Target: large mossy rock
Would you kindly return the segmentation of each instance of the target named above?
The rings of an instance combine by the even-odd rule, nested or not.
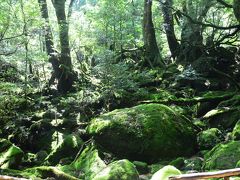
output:
[[[137,171],[134,165],[130,161],[126,160],[118,160],[120,161],[116,161],[110,164],[94,177],[93,180],[115,180],[119,179],[124,180],[139,180],[139,176]]]
[[[18,147],[14,145],[9,141],[5,139],[0,139],[0,168],[4,169],[11,168],[18,168],[18,167],[22,161],[22,158],[24,154],[22,150]]]
[[[240,159],[240,141],[232,141],[226,144],[220,144],[214,147],[211,151],[206,154],[204,158],[205,160],[204,169],[207,170],[211,170],[220,169],[218,170],[224,169],[228,169],[235,168],[235,167],[237,163]]]
[[[216,128],[213,128],[206,130],[199,133],[197,138],[198,144],[201,150],[205,150],[213,148],[215,145],[219,143],[224,139],[222,134],[221,131]]]
[[[135,107],[115,110],[109,113],[104,114],[92,120],[87,129],[88,133],[94,136],[96,142],[107,150],[122,158],[155,162],[159,159],[163,159],[181,156],[187,156],[193,154],[196,146],[196,135],[192,123],[169,107],[161,104],[143,104]]]

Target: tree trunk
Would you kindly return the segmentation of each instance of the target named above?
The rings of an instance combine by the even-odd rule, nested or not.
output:
[[[52,0],[53,5],[55,10],[58,22],[59,28],[59,36],[60,40],[61,54],[59,60],[60,64],[59,68],[61,69],[61,73],[59,77],[58,78],[58,90],[63,93],[65,93],[71,89],[73,84],[74,78],[74,74],[72,69],[72,65],[70,53],[69,41],[69,37],[68,33],[69,31],[69,27],[66,16],[65,9],[65,0]]]
[[[197,24],[193,24],[189,18],[188,17],[184,17],[183,22],[181,36],[181,41],[180,50],[181,54],[179,54],[178,58],[178,62],[185,64],[190,64],[197,59],[202,56],[204,51],[203,47],[203,38],[202,33],[204,29],[203,25]],[[197,3],[192,0],[187,0],[185,4],[183,6],[183,13],[189,16],[193,20],[197,22],[202,22],[207,13],[210,8],[214,3],[215,2],[210,0],[208,1],[200,1],[200,3]]]
[[[55,78],[56,78],[60,77],[61,71],[59,67],[58,53],[54,48],[53,37],[49,22],[49,20],[48,9],[46,0],[38,0],[38,2],[40,6],[42,18],[44,18],[45,22],[44,32],[45,42],[46,50],[49,57],[49,62],[52,64],[53,72],[52,76],[49,82],[49,86],[54,82]]]
[[[233,2],[233,6],[234,14],[235,16],[239,23],[240,21],[240,0],[234,0]]]
[[[178,56],[179,50],[179,46],[180,46],[175,35],[174,24],[173,16],[172,12],[172,8],[173,2],[172,0],[160,0],[161,5],[162,9],[163,16],[164,22],[164,28],[166,33],[168,44],[171,54],[172,57],[174,58]]]
[[[143,28],[143,34],[144,44],[146,52],[146,59],[152,68],[153,66],[159,65],[164,66],[164,64],[160,54],[156,39],[155,31],[153,22],[152,17],[152,0],[145,0],[144,3],[144,9]]]

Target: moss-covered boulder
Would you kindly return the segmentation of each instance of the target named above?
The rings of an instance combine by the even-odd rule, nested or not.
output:
[[[213,127],[221,129],[233,129],[235,125],[239,119],[240,113],[239,108],[240,110],[240,107],[230,108],[226,108],[222,107],[224,108],[217,108],[210,111],[203,116],[203,119],[207,122],[209,123],[210,127]]]
[[[149,173],[150,170],[147,163],[139,161],[134,161],[133,164],[134,164],[136,168],[140,175],[141,174],[145,174]]]
[[[124,180],[139,180],[139,176],[137,171],[134,165],[130,161],[123,159],[125,160],[122,160],[116,161],[110,164],[94,177],[93,180],[115,180],[119,179]]]
[[[193,157],[189,159],[186,159],[184,162],[184,165],[185,163],[183,170],[186,171],[200,171],[202,170],[202,166],[204,161],[204,159],[200,157]]]
[[[187,156],[193,154],[196,146],[196,135],[192,123],[184,117],[169,107],[161,104],[143,104],[131,108],[119,109],[102,115],[97,118],[93,119],[87,129],[87,132],[91,135],[93,135],[97,143],[109,151],[120,157],[124,158],[154,162],[160,159],[170,158],[180,156]]]
[[[106,165],[103,160],[99,157],[99,153],[98,150],[91,146],[88,146],[81,154],[79,158],[74,162],[72,164],[73,170],[78,172],[78,177],[81,179],[81,178],[88,179],[92,179],[101,171],[106,167]],[[79,174],[79,171],[80,172],[82,173]],[[64,172],[66,172],[69,170],[65,169],[68,170]]]
[[[182,169],[184,167],[185,163],[184,160],[185,162],[185,158],[181,157],[176,158],[178,159],[173,160],[168,164],[171,165],[177,168],[178,169]]]
[[[232,141],[226,144],[220,144],[215,146],[211,151],[206,154],[204,158],[205,160],[204,164],[204,168],[205,170],[224,169],[228,169],[235,168],[235,167],[237,163],[240,159],[240,141]]]
[[[24,154],[22,150],[18,147],[13,144],[9,141],[5,139],[0,139],[0,168],[4,169],[11,168],[18,168],[18,167],[22,161],[23,156]]]
[[[236,124],[231,134],[231,138],[234,140],[240,140],[240,119]]]
[[[60,160],[67,157],[70,158],[74,158],[79,150],[83,144],[83,142],[78,136],[71,134],[64,137],[63,137],[62,141],[58,143],[58,144],[48,156],[45,160],[49,162],[51,165],[55,165],[59,163]]]
[[[216,144],[220,143],[223,139],[223,137],[222,133],[219,129],[215,128],[211,128],[211,129],[206,130],[199,133],[197,139],[200,150],[204,150],[213,148]]]
[[[168,180],[169,178],[169,177],[177,175],[181,175],[181,172],[176,168],[173,166],[169,165],[164,167],[158,171],[152,176],[151,180]]]

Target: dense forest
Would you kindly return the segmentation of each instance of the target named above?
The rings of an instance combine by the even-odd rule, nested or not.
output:
[[[240,167],[240,13],[240,0],[0,0],[0,179],[97,180],[168,180],[170,176],[193,173],[232,169]],[[232,180],[240,179],[232,176]]]

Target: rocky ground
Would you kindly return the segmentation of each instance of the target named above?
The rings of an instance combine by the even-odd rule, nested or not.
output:
[[[107,110],[104,101],[100,98],[89,101],[80,101],[79,96],[90,96],[77,91],[64,96],[58,96],[54,90],[49,90],[45,92],[31,92],[24,96],[23,87],[16,85],[18,80],[6,80],[1,83],[0,121],[0,174],[33,179],[56,179],[111,180],[164,179],[171,175],[190,172],[198,172],[234,168],[240,166],[240,94],[233,85],[222,87],[223,80],[209,79],[192,74],[191,69],[186,72],[175,72],[171,70],[167,70],[163,73],[156,75],[156,78],[148,82],[142,82],[141,88],[109,103]],[[145,93],[139,93],[144,88]]]

